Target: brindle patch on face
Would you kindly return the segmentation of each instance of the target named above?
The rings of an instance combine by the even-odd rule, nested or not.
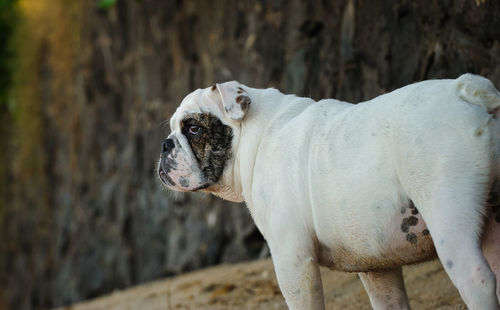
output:
[[[216,183],[222,175],[226,162],[231,156],[232,129],[228,126],[223,124],[218,118],[208,113],[198,113],[188,115],[181,123],[181,130],[187,139],[206,181],[206,187],[210,186]],[[194,133],[189,130],[191,126],[199,126],[198,132]]]

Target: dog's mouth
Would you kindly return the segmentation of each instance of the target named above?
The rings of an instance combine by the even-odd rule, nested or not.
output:
[[[180,176],[178,182],[175,182],[172,178],[170,174],[177,169],[177,163],[167,158],[161,158],[157,168],[158,177],[163,185],[169,189],[176,191],[186,192],[189,191],[198,191],[207,188],[212,185],[207,182],[198,182],[197,186],[190,186],[190,180],[189,176]]]
[[[163,162],[164,161],[160,162],[158,169],[158,176],[160,180],[165,186],[169,187],[173,187],[175,184],[171,178],[169,177],[167,173],[168,169],[165,169],[163,166]]]

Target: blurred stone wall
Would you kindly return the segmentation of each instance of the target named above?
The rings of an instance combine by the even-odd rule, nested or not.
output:
[[[292,0],[288,1],[118,0],[105,7],[101,1],[19,0],[22,19],[12,41],[18,55],[12,101],[0,110],[2,147],[0,184],[7,184],[0,192],[0,279],[2,283],[0,308],[19,309],[45,308],[65,304],[106,293],[115,289],[210,265],[256,258],[267,253],[262,238],[253,225],[245,206],[232,204],[201,194],[172,194],[161,189],[154,172],[161,142],[170,130],[161,123],[171,115],[184,96],[194,89],[233,79],[255,87],[276,87],[283,91],[317,99],[331,97],[358,102],[418,80],[433,78],[453,78],[465,72],[478,73],[490,78],[500,89],[500,2],[492,0],[376,1],[363,0],[321,1]]]

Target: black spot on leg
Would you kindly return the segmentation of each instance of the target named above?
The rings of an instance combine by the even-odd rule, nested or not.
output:
[[[412,200],[409,200],[408,207],[411,211],[412,214],[415,215],[419,213]],[[401,209],[401,214],[404,214],[406,210],[406,209],[402,208],[404,209]]]
[[[426,236],[429,235],[429,230],[428,229],[424,229],[422,232],[422,235]]]
[[[451,260],[447,260],[446,262],[446,266],[449,270],[450,269],[453,267],[453,262]]]
[[[417,238],[416,234],[412,233],[408,233],[406,236],[407,241],[413,244],[417,243]]]
[[[415,216],[411,216],[407,218],[404,218],[402,223],[401,226],[401,230],[406,233],[409,231],[410,226],[414,226],[417,225],[418,221],[418,217],[417,219]]]
[[[417,218],[414,216],[410,216],[408,219],[408,225],[411,226],[416,226],[418,222],[418,218]]]

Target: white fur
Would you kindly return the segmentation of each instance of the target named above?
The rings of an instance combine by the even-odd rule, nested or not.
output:
[[[178,123],[186,113],[211,112],[234,130],[233,156],[226,168],[219,189],[208,190],[226,199],[245,201],[258,227],[269,243],[279,283],[290,309],[325,309],[317,264],[324,264],[336,269],[360,272],[374,309],[409,308],[399,266],[432,258],[435,249],[446,270],[470,309],[499,309],[495,277],[480,250],[480,236],[484,229],[485,200],[491,184],[498,176],[500,125],[494,116],[500,105],[500,95],[489,80],[477,76],[465,75],[455,80],[430,80],[410,85],[357,105],[330,99],[320,101],[283,94],[274,89],[254,89],[239,84],[252,99],[243,121],[239,122],[225,113],[219,95],[211,89],[198,90],[186,97],[170,122],[174,135],[179,135]],[[409,228],[419,240],[411,244],[401,229],[402,219],[410,216],[408,209],[402,213],[411,199],[418,208],[418,224]],[[421,234],[428,228],[432,239]],[[395,298],[381,298],[389,295]]]

